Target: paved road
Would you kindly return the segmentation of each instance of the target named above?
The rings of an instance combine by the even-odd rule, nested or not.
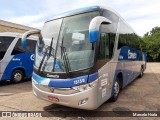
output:
[[[147,69],[142,79],[137,79],[125,88],[120,94],[119,99],[115,102],[113,103],[108,101],[98,108],[97,111],[112,111],[117,109],[119,110],[140,111],[160,111],[160,63],[148,63],[147,65]],[[17,84],[11,84],[8,82],[4,83],[0,83],[0,111],[51,111],[49,110],[56,111],[60,111],[60,112],[65,110],[70,111],[76,111],[70,114],[75,114],[77,109],[75,109],[58,105],[53,104],[49,102],[41,100],[36,98],[32,93],[31,81],[28,79],[21,83]],[[60,117],[45,118],[41,118],[42,120],[47,119],[69,119],[76,119],[80,120],[87,119],[92,119],[87,117],[85,118],[81,118],[79,117],[82,111],[78,111],[77,117],[69,117],[68,114],[62,113],[62,116]],[[94,119],[107,119],[103,117],[100,118],[91,118]],[[151,117],[153,118],[148,118],[148,120],[153,119],[157,119],[159,118],[155,118]],[[109,118],[112,119],[122,119],[120,118]],[[138,118],[130,118],[133,119],[140,119]],[[17,120],[16,117],[15,120]],[[26,118],[21,118],[24,119]],[[127,119],[129,118],[124,118]]]

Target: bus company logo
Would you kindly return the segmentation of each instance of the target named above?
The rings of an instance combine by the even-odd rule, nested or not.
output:
[[[54,93],[54,88],[49,88],[50,92]]]
[[[48,74],[45,76],[49,77],[54,78],[59,78],[59,75],[53,75]]]
[[[14,58],[11,60],[16,61],[20,61],[20,58]]]
[[[30,59],[34,61],[35,57],[35,55],[33,53],[30,57]]]
[[[128,59],[136,59],[137,58],[137,54],[136,53],[132,53],[129,49],[128,51]]]

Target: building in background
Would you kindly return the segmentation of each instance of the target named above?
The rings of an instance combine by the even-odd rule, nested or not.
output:
[[[36,28],[28,27],[23,25],[17,24],[11,22],[3,21],[5,20],[0,20],[0,32],[12,32],[23,33],[29,30],[36,30]]]

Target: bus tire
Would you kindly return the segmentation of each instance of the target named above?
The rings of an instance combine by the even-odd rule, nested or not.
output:
[[[21,82],[24,77],[24,75],[22,71],[20,70],[16,70],[14,71],[13,72],[11,78],[11,82],[13,83],[17,83]]]
[[[120,86],[120,81],[118,77],[117,77],[114,83],[113,90],[114,88],[114,92],[113,95],[110,100],[113,102],[115,102],[118,98],[121,87]]]
[[[143,67],[141,67],[140,75],[137,77],[142,78],[143,77],[144,71]]]

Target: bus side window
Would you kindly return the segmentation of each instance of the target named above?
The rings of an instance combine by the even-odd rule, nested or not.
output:
[[[122,48],[123,46],[127,46],[127,40],[125,36],[125,34],[120,34],[119,37],[118,45],[118,49]]]
[[[109,59],[109,37],[107,33],[101,33],[100,35],[99,48],[98,53],[97,66],[96,64],[97,68],[98,69],[100,69],[103,65],[104,67],[104,63],[105,65]]]
[[[14,55],[26,52],[24,48],[23,48],[21,43],[21,39],[19,39],[14,47],[13,51],[12,51],[11,55]]]
[[[108,35],[105,33],[101,33],[99,47],[99,52],[98,57],[101,61],[102,60],[109,58],[109,42]]]
[[[27,50],[28,51],[29,51],[33,53],[35,53],[36,43],[36,41],[34,40],[27,39],[27,48],[26,46]]]
[[[27,51],[34,53],[35,52],[36,42],[35,40],[28,40],[27,38],[27,44],[26,49],[23,48],[21,43],[21,39],[19,39],[16,44],[11,54],[11,55],[22,54],[20,53],[29,52]]]
[[[12,42],[15,38],[14,37],[0,36],[0,60],[4,58],[3,57],[5,56],[7,50]]]
[[[110,49],[109,47],[110,52],[108,53],[111,55],[109,55],[111,59],[114,53],[114,47],[116,34],[114,33],[109,33],[109,41],[111,43],[109,45]]]
[[[104,33],[101,33],[99,47],[99,52],[98,57],[100,60],[104,60],[109,59],[109,41],[108,34]]]

